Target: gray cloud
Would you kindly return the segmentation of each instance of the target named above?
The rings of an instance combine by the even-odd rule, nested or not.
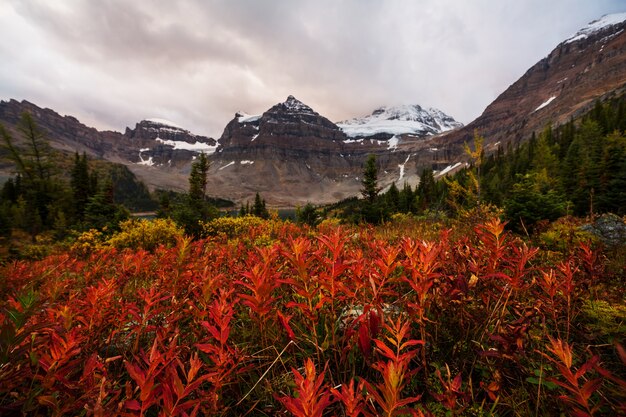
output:
[[[26,99],[76,117],[96,127],[120,130],[145,117],[168,117],[198,133],[218,136],[235,111],[262,112],[291,93],[334,121],[365,114],[380,105],[413,103],[437,107],[466,123],[477,117],[492,100],[560,42],[589,21],[606,13],[624,11],[623,1],[545,0],[486,0],[362,1],[310,0],[300,1],[278,0],[169,1],[81,0],[16,0],[0,3],[0,60],[0,98]]]

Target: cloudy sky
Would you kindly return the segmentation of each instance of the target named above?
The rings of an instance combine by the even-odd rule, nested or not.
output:
[[[0,0],[0,99],[24,99],[76,117],[84,123],[102,129],[122,130],[144,118],[157,117],[171,120],[197,133],[217,137],[237,110],[258,114],[292,94],[335,122],[368,113],[380,105],[413,104],[436,107],[467,124],[481,113],[483,109],[531,66],[586,23],[605,14],[626,11],[626,0],[216,0]]]

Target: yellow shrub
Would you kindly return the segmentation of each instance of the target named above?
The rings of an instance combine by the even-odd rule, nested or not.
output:
[[[242,217],[220,217],[206,223],[202,223],[203,231],[205,236],[215,236],[224,235],[230,238],[238,237],[251,234],[249,233],[255,228],[261,227],[265,222],[259,217],[247,215]]]
[[[81,233],[70,247],[71,251],[79,255],[86,255],[94,251],[94,250],[102,248],[104,246],[104,242],[103,233],[96,229],[91,229],[87,231],[82,233]]]
[[[107,240],[108,244],[118,249],[129,248],[142,248],[146,250],[153,250],[160,245],[171,247],[175,245],[178,238],[182,237],[184,233],[183,229],[178,227],[175,222],[170,219],[159,219],[149,220],[145,219],[137,220],[132,219],[120,223],[120,231]]]
[[[331,217],[323,220],[317,225],[317,229],[322,233],[334,230],[335,229],[341,225],[341,221],[339,218],[335,217]]]

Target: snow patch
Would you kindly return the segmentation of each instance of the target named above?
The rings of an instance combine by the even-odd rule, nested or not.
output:
[[[349,139],[344,141],[344,143],[349,143],[347,144],[356,143],[362,143],[363,141],[362,137],[361,139]]]
[[[258,121],[262,116],[263,115],[251,115],[241,112],[237,112],[238,118],[238,122],[241,123],[250,123]]]
[[[177,124],[168,120],[160,118],[150,118],[144,120],[150,122],[157,124],[165,126],[169,126],[177,129],[178,130],[186,130]]]
[[[593,34],[602,30],[603,29],[626,21],[626,12],[622,13],[611,14],[605,15],[598,19],[594,20],[584,27],[577,32],[577,33],[563,42],[566,44],[571,43],[580,40],[584,39]]]
[[[251,141],[253,141],[260,135],[258,133],[256,134],[252,137]]]
[[[235,164],[235,161],[233,161],[219,168],[218,170],[222,170],[226,168]]]
[[[254,164],[254,161],[250,160],[244,160],[240,161],[240,164],[243,165],[249,165]]]
[[[396,136],[394,136],[388,140],[388,150],[396,150],[399,142],[399,138]]]
[[[186,150],[198,152],[208,154],[213,154],[217,148],[219,144],[211,145],[207,143],[196,141],[195,143],[191,143],[183,141],[165,140],[157,137],[155,140],[167,146],[172,146],[176,150]]]
[[[405,174],[405,166],[408,161],[409,161],[410,157],[410,155],[409,154],[404,162],[404,163],[398,165],[400,172],[399,176],[398,181],[401,181],[403,178]]]
[[[533,113],[544,108],[550,104],[555,98],[556,100],[556,96],[552,96],[543,103],[538,106],[533,112]]]
[[[461,162],[456,163],[456,164],[448,166],[441,171],[436,174],[437,177],[445,175],[449,172],[464,164]]]
[[[136,163],[139,165],[150,166],[154,166],[153,157],[151,156],[148,157],[148,159],[143,159],[143,158],[140,151],[139,156],[140,160],[141,161]]]

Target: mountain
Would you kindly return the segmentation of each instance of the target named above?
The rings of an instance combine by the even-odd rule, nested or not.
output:
[[[394,181],[408,180],[417,183],[417,175],[404,170],[404,166],[410,157],[408,153],[398,150],[400,145],[421,139],[427,135],[461,125],[441,111],[412,106],[381,108],[368,117],[337,124],[333,123],[293,96],[289,96],[284,102],[276,104],[259,116],[240,112],[229,122],[219,140],[217,151],[210,158],[212,164],[209,176],[209,188],[218,189],[230,198],[242,201],[251,199],[257,191],[275,205],[305,204],[306,202],[329,203],[359,194],[364,161],[369,154],[376,154],[379,163],[381,183],[389,184]],[[367,133],[351,134],[358,129]]]
[[[217,189],[237,200],[251,199],[257,191],[275,205],[289,205],[311,201],[331,201],[346,197],[358,187],[356,177],[359,171],[357,159],[348,153],[343,142],[347,137],[336,125],[294,97],[290,95],[286,101],[275,105],[260,115],[251,116],[240,112],[226,125],[216,152],[210,158],[209,189]]]
[[[160,119],[141,120],[133,129],[127,128],[124,134],[112,131],[99,131],[83,124],[71,116],[63,116],[51,109],[40,107],[27,101],[12,100],[0,101],[0,122],[13,132],[16,139],[20,137],[15,131],[15,127],[22,113],[27,112],[33,116],[38,124],[47,134],[47,138],[54,148],[70,153],[85,153],[93,157],[126,165],[131,171],[152,188],[174,189],[180,191],[186,190],[189,167],[199,151],[209,152],[217,147],[217,143],[214,139],[194,134],[170,122]],[[9,175],[11,168],[9,164],[0,164],[4,177]]]
[[[423,108],[417,104],[391,107],[381,107],[373,111],[370,115],[337,123],[338,127],[350,138],[373,138],[389,139],[393,136],[409,134],[420,137],[437,134],[461,127],[464,125],[456,121],[450,116],[435,108]]]
[[[533,132],[539,133],[545,126],[561,124],[588,111],[596,101],[623,95],[626,90],[626,13],[605,16],[590,23],[575,34],[562,42],[549,54],[534,65],[487,107],[477,119],[461,129],[432,138],[428,145],[435,148],[443,146],[450,150],[450,159],[455,160],[461,157],[459,144],[471,141],[475,131],[484,136],[487,149],[495,150],[497,145],[516,144],[529,138]]]
[[[210,154],[216,151],[217,145],[216,140],[208,137],[197,135],[169,121],[162,119],[153,118],[140,121],[133,130],[127,127],[124,136],[132,141],[140,142],[144,145],[137,150],[137,158],[134,162],[140,165],[151,166],[186,167],[198,152]]]

